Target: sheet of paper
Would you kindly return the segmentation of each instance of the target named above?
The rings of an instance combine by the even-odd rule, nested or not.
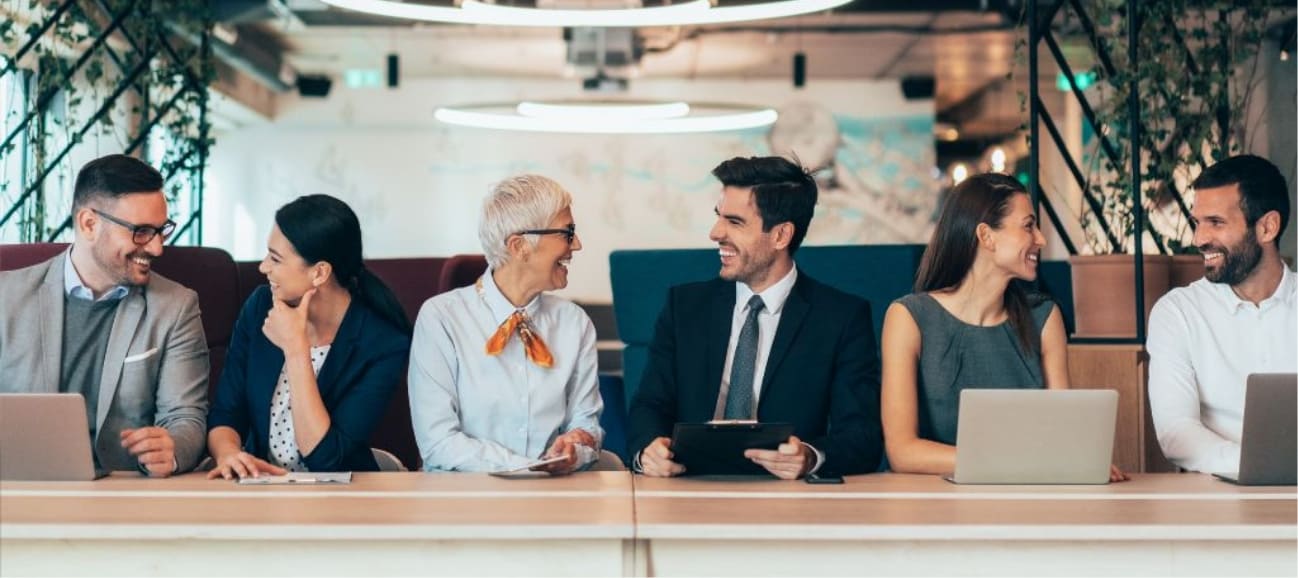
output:
[[[257,477],[249,477],[241,478],[237,483],[247,485],[309,484],[350,484],[352,477],[352,472],[291,472],[283,475],[261,475]]]

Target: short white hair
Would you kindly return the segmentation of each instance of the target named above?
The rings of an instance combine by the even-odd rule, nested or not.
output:
[[[571,194],[554,180],[540,175],[518,175],[504,180],[494,185],[484,202],[479,225],[479,236],[486,260],[491,268],[495,269],[505,264],[511,256],[505,243],[510,236],[524,230],[545,229],[560,212],[571,206]],[[539,235],[524,235],[534,248],[539,241]]]

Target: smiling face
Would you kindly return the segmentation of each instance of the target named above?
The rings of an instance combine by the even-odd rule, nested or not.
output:
[[[1193,241],[1204,256],[1205,276],[1210,282],[1238,285],[1250,276],[1261,259],[1263,250],[1254,227],[1250,227],[1240,204],[1241,198],[1238,184],[1197,190],[1192,215],[1197,223]]]
[[[530,277],[541,280],[542,291],[548,291],[562,289],[568,285],[568,267],[574,253],[582,249],[580,238],[575,233],[570,244],[564,234],[553,233],[538,235],[538,242],[524,263]],[[567,207],[562,210],[547,224],[546,229],[566,229],[574,224],[571,208]]]
[[[784,223],[767,231],[763,231],[763,221],[757,208],[755,198],[750,188],[724,187],[715,211],[717,216],[716,222],[710,232],[709,238],[718,244],[721,264],[719,276],[725,280],[744,283],[757,292],[767,284],[772,268],[783,251],[777,239],[781,231],[780,227],[793,227],[788,223]]]
[[[1040,254],[1047,242],[1037,224],[1028,195],[1019,193],[1012,196],[1009,201],[1009,211],[1001,221],[999,228],[992,229],[989,234],[992,243],[983,245],[992,251],[993,263],[1014,278],[1030,281],[1036,280]]]
[[[268,252],[259,265],[259,271],[266,276],[273,296],[295,307],[307,291],[322,284],[324,272],[320,263],[313,265],[306,262],[297,252],[290,241],[285,237],[278,226],[273,226],[268,241]]]
[[[131,229],[102,217],[93,212],[97,209],[121,221],[135,225],[150,225],[160,228],[167,220],[167,206],[165,198],[161,191],[124,194],[114,199],[95,200],[79,209],[77,221],[80,235],[89,242],[91,257],[102,278],[111,280],[114,285],[141,286],[148,284],[152,261],[163,254],[164,239],[157,234],[147,243],[138,246],[134,241]]]

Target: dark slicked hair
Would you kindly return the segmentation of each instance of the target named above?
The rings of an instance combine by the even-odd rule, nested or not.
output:
[[[127,194],[157,192],[163,188],[163,178],[157,170],[141,160],[123,154],[112,154],[93,160],[81,168],[76,179],[73,197],[73,206],[74,210],[83,206],[95,199],[115,199]]]
[[[818,196],[818,188],[813,176],[806,169],[783,157],[771,156],[767,157],[737,157],[723,162],[713,169],[712,174],[726,187],[751,188],[762,222],[763,231],[769,231],[779,223],[788,222],[794,224],[794,232],[790,242],[788,252],[792,256],[802,243],[813,215]]]
[[[1253,155],[1238,155],[1223,160],[1205,169],[1192,183],[1192,187],[1196,190],[1237,185],[1240,193],[1240,207],[1245,216],[1247,225],[1252,228],[1260,218],[1269,212],[1276,211],[1280,216],[1279,232],[1274,240],[1277,248],[1289,221],[1290,204],[1286,180],[1276,166],[1267,160]]]

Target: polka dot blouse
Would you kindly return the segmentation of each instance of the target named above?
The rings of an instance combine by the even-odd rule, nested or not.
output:
[[[272,397],[270,417],[269,442],[270,446],[269,457],[270,462],[287,470],[297,472],[308,471],[296,442],[293,423],[291,390],[285,365],[281,370],[277,386]],[[311,360],[313,372],[317,375],[330,349],[329,345],[311,347]]]

